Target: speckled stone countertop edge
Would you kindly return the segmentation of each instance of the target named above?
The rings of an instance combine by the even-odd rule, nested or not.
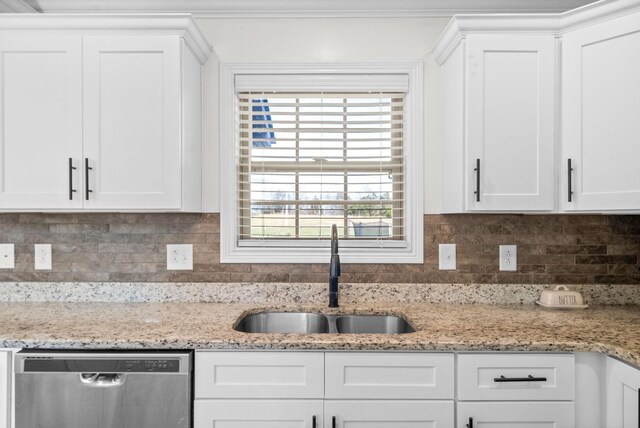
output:
[[[469,352],[501,351],[514,352],[597,352],[616,357],[632,365],[640,366],[640,308],[635,306],[605,306],[573,311],[553,311],[530,305],[480,305],[408,304],[346,305],[336,310],[316,305],[266,305],[170,302],[166,303],[0,303],[0,347],[11,348],[92,349],[199,349],[224,350],[390,351]],[[365,334],[253,334],[234,331],[233,326],[242,315],[266,310],[283,311],[303,311],[346,314],[350,313],[393,314],[404,316],[416,329],[415,333],[395,335]]]

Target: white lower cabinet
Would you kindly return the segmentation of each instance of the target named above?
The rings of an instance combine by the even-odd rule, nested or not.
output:
[[[394,353],[384,352],[376,353],[356,352],[342,353],[334,352],[325,354],[325,399],[416,399],[425,400],[454,398],[454,375],[455,367],[453,355],[445,353]]]
[[[327,400],[324,406],[324,428],[453,428],[454,404],[452,400],[446,401],[425,401],[361,400],[356,401],[348,400],[339,401]]]
[[[11,389],[12,367],[12,358],[13,354],[11,350],[0,350],[0,428],[7,428],[11,427]]]
[[[606,406],[607,428],[636,428],[640,427],[640,370],[610,357],[607,357],[606,367],[607,375],[607,401]]]
[[[318,428],[322,427],[323,405],[323,400],[196,400],[194,406],[194,428]]]
[[[479,354],[459,354],[457,369],[458,379],[457,428],[495,428],[499,427],[522,428],[530,427],[541,428],[575,428],[575,354],[484,353]]]
[[[194,428],[384,428],[454,428],[454,355],[442,353],[362,352],[217,352],[197,351],[195,359],[195,385]]]
[[[506,428],[574,428],[575,411],[573,402],[459,402],[457,408],[458,419],[457,428]]]
[[[610,357],[593,353],[517,353],[495,352],[473,353],[379,352],[195,351],[194,428],[514,428],[638,428],[640,423],[640,370]],[[11,353],[0,350],[0,428],[9,428]]]
[[[324,398],[324,354],[320,352],[195,352],[195,366],[198,374],[195,383],[195,397],[210,399],[242,398],[307,399]]]

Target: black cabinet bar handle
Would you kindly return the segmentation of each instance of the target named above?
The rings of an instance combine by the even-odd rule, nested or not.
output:
[[[332,416],[332,428],[336,428],[336,416]]]
[[[474,170],[476,174],[476,190],[473,192],[476,196],[476,202],[480,202],[480,159],[476,159],[476,166]]]
[[[316,417],[314,414],[312,417],[312,428],[316,428]]]
[[[530,375],[528,377],[524,378],[506,378],[505,376],[501,376],[498,378],[494,378],[494,382],[546,382],[548,378],[544,377],[534,377]]]
[[[469,421],[467,425],[466,423],[466,428],[473,428],[473,418],[471,417],[469,417]]]
[[[69,170],[68,168],[69,174],[69,200],[73,200],[73,193],[77,192],[73,187],[73,170],[76,170],[77,168],[73,166],[73,163],[72,158],[68,158],[69,166]]]
[[[572,161],[569,157],[568,162],[568,202],[572,202],[572,197],[573,193],[572,186],[572,174],[573,170],[572,165]]]
[[[89,193],[93,192],[94,191],[90,189],[89,182],[89,171],[94,169],[89,166],[89,159],[85,157],[85,191],[86,189],[85,195],[85,199],[89,201]]]

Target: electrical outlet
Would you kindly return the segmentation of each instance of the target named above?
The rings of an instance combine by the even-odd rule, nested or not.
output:
[[[456,244],[439,244],[439,270],[456,270]]]
[[[15,253],[15,248],[14,244],[0,244],[0,269],[15,269],[15,258],[14,251]]]
[[[34,255],[34,266],[36,270],[52,270],[52,244],[35,244]]]
[[[167,244],[167,270],[193,270],[193,248],[192,244]]]
[[[500,271],[517,271],[517,245],[499,245],[499,267]]]

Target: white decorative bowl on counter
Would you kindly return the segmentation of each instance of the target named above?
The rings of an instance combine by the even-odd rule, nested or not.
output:
[[[583,309],[588,307],[588,305],[584,304],[583,298],[580,292],[569,290],[565,285],[560,285],[552,289],[547,289],[543,290],[539,299],[539,300],[534,303],[546,308],[563,309]]]

